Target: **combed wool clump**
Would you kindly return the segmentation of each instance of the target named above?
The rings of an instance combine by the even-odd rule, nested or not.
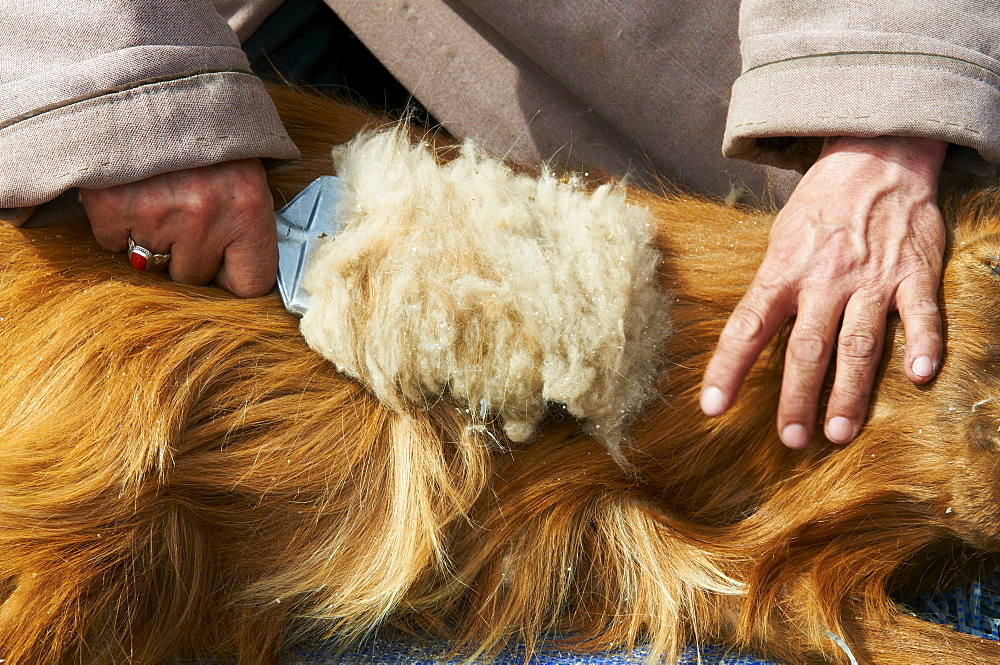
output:
[[[657,367],[657,348],[668,331],[667,300],[656,279],[658,253],[652,245],[653,225],[647,209],[628,203],[622,186],[603,185],[589,192],[577,177],[561,179],[547,173],[537,178],[519,174],[466,143],[457,158],[441,165],[426,146],[411,143],[401,130],[364,134],[332,153],[345,190],[337,211],[342,231],[318,247],[304,281],[312,303],[300,326],[309,344],[344,372],[362,381],[384,402],[398,408],[435,402],[447,391],[479,422],[502,418],[504,432],[513,442],[529,439],[550,403],[561,404],[623,464],[622,444],[625,424],[651,392]]]

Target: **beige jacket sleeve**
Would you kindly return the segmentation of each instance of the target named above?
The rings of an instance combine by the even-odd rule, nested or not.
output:
[[[237,38],[209,0],[0,0],[0,173],[0,209],[39,205],[74,187],[100,188],[134,181],[165,172],[247,157],[290,159],[298,155],[260,81],[252,75]]]
[[[742,72],[733,85],[723,149],[725,155],[798,170],[806,169],[816,154],[818,141],[795,137],[900,135],[938,138],[962,147],[950,151],[948,167],[983,175],[993,171],[1000,160],[1000,13],[994,3],[978,0],[857,0],[851,2],[775,0],[743,0],[740,13]]]

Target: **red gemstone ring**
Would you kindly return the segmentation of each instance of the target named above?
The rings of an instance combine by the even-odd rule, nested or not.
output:
[[[140,271],[161,271],[165,269],[171,257],[171,253],[160,254],[154,253],[147,249],[135,243],[131,236],[128,239],[128,255],[131,265],[136,269]]]

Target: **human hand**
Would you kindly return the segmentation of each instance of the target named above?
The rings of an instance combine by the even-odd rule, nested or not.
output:
[[[81,189],[80,193],[97,241],[110,251],[119,252],[127,248],[129,235],[138,244],[156,253],[170,253],[169,274],[174,281],[202,285],[213,280],[222,287],[241,297],[264,295],[273,287],[277,269],[277,243],[273,203],[260,159],[247,159],[160,174],[137,182],[101,189]]]
[[[930,139],[893,137],[859,138],[841,137],[827,140],[818,160],[807,172],[772,225],[767,252],[749,288],[727,322],[703,379],[701,407],[708,416],[720,415],[734,402],[739,386],[765,345],[789,317],[796,316],[787,347],[777,417],[779,437],[789,448],[804,448],[810,440],[823,379],[836,342],[836,375],[825,415],[825,436],[833,442],[847,443],[859,433],[864,421],[882,347],[888,312],[898,310],[907,336],[903,370],[914,384],[929,382],[940,366],[943,344],[936,296],[941,274],[945,238],[942,217],[936,205],[937,183],[947,143]]]

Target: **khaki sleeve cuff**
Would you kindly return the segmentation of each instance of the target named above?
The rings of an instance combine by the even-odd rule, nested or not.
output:
[[[99,188],[134,182],[157,174],[232,160],[255,157],[286,160],[300,155],[285,131],[261,80],[251,74],[235,71],[181,74],[174,78],[137,84],[132,87],[37,113],[0,127],[0,208],[19,208],[39,205],[74,187]]]
[[[724,155],[804,172],[817,156],[821,137],[841,135],[867,137],[890,135],[936,138],[963,148],[951,149],[945,167],[979,176],[993,175],[1000,160],[1000,77],[989,69],[956,58],[919,54],[883,53],[852,53],[801,57],[758,66],[743,73],[734,84],[723,148]]]

